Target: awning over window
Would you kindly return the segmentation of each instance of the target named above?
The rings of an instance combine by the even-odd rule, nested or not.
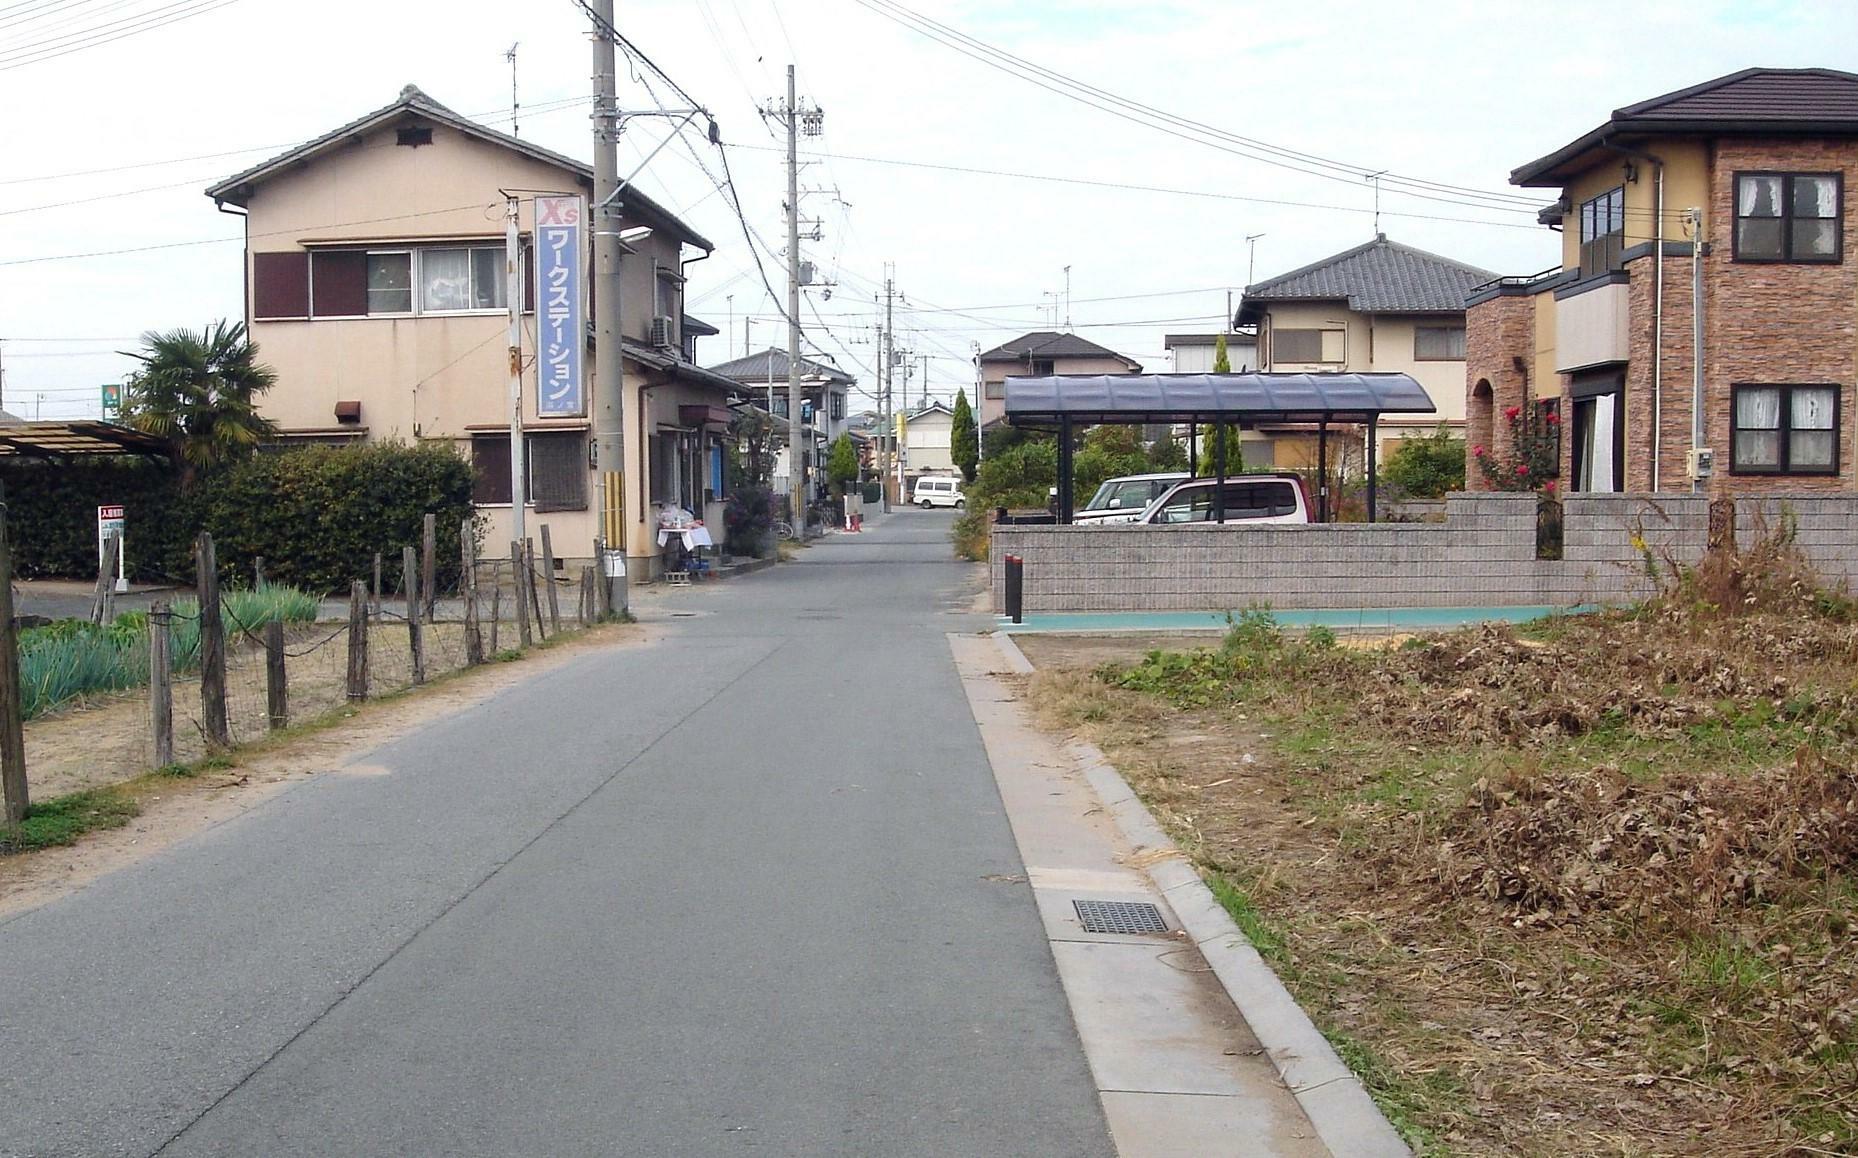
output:
[[[1005,414],[1016,426],[1048,426],[1067,419],[1076,424],[1212,422],[1365,422],[1384,414],[1435,414],[1435,402],[1412,376],[1399,373],[1261,373],[1185,374],[1062,375],[1005,379]]]

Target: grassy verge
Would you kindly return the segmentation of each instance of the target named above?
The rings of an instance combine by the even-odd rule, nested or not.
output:
[[[87,832],[121,827],[141,812],[134,795],[117,788],[106,788],[64,795],[30,806],[23,820],[15,825],[0,825],[0,857],[72,844]]]
[[[1839,601],[1759,593],[1722,608],[1683,587],[1635,612],[1566,618],[1525,629],[1473,628],[1368,651],[1341,647],[1325,633],[1289,636],[1262,610],[1237,616],[1222,647],[1150,655],[1088,672],[1040,671],[1030,693],[1048,724],[1081,731],[1102,745],[1209,879],[1217,896],[1421,1153],[1858,1154],[1858,953],[1858,617]]]

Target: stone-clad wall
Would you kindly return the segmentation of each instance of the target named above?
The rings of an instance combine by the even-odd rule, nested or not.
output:
[[[1708,499],[1698,495],[1573,495],[1564,502],[1564,559],[1535,558],[1535,496],[1484,493],[1452,495],[1444,524],[1211,525],[1059,527],[1006,525],[994,528],[990,563],[994,609],[1004,611],[1003,557],[1010,554],[1025,558],[1025,612],[1227,610],[1262,602],[1275,607],[1340,609],[1401,607],[1555,605],[1627,602],[1651,593],[1646,557],[1692,564],[1702,555],[1708,535]],[[1829,581],[1858,578],[1858,497],[1776,498],[1738,510],[1738,534],[1746,539],[1762,516],[1775,524],[1784,508],[1797,523],[1799,542]]]

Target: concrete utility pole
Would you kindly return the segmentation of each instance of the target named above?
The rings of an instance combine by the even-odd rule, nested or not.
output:
[[[594,276],[593,290],[595,346],[592,416],[595,465],[602,480],[602,535],[608,552],[624,552],[624,390],[621,293],[622,224],[619,200],[617,144],[621,128],[616,99],[614,0],[590,0],[594,14],[592,76],[594,91],[594,210],[590,224],[593,236]],[[623,565],[615,576],[604,559],[599,561],[609,594],[608,605],[616,612],[624,613],[630,607]]]
[[[896,435],[892,404],[891,383],[893,376],[894,341],[893,324],[894,281],[887,271],[885,286],[885,312],[880,369],[880,393],[882,421],[880,447],[885,448],[881,479],[882,508],[885,514],[890,512],[890,464],[900,450],[895,444]],[[899,493],[899,502],[907,500]]]
[[[521,542],[525,537],[526,501],[527,500],[522,395],[522,339],[521,314],[523,299],[520,244],[520,197],[509,193],[506,197],[506,294],[508,301],[508,361],[510,420],[510,448],[512,539]]]
[[[788,319],[789,484],[792,508],[791,515],[796,536],[804,538],[807,506],[806,502],[805,455],[802,444],[800,373],[799,277],[800,273],[797,139],[799,128],[794,65],[787,66],[787,88],[784,120],[787,133]]]

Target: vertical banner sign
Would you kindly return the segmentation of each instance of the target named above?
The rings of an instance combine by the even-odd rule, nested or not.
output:
[[[102,505],[97,508],[97,528],[99,565],[101,569],[106,539],[113,534],[117,539],[119,547],[115,588],[119,592],[126,592],[128,588],[126,577],[126,551],[123,544],[125,521],[125,508],[120,505]]]
[[[122,404],[122,384],[105,384],[100,387],[100,408],[102,418],[106,421],[113,421],[120,416]]]
[[[587,413],[583,374],[583,358],[585,347],[583,202],[579,196],[538,196],[535,200],[535,251],[538,342],[537,411],[541,417],[581,417]]]

